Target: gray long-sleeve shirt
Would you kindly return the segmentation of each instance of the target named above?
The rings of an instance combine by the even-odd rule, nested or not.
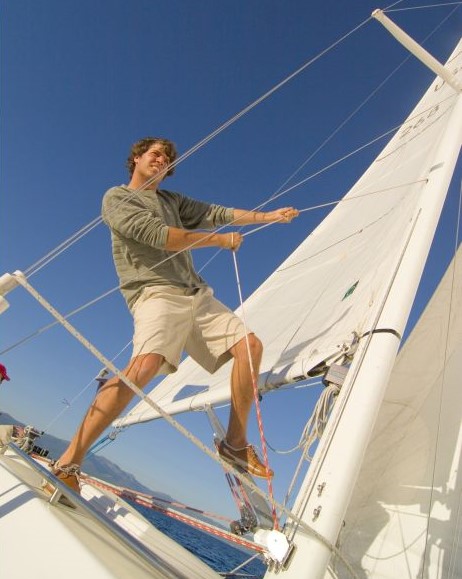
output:
[[[185,250],[177,254],[165,249],[169,226],[186,229],[210,229],[232,222],[234,209],[206,203],[189,198],[179,193],[162,190],[144,190],[136,192],[125,186],[110,188],[104,196],[102,206],[102,218],[111,231],[113,257],[122,293],[129,307],[132,307],[144,287],[159,285],[169,285],[188,288],[206,286],[206,282],[198,275],[194,268],[190,251]]]

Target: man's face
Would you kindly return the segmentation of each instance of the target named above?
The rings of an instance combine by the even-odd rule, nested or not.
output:
[[[164,146],[160,143],[154,143],[146,152],[141,155],[134,158],[135,166],[135,172],[146,180],[153,178],[153,181],[158,183],[165,177],[165,170],[169,164],[170,160],[165,151]]]

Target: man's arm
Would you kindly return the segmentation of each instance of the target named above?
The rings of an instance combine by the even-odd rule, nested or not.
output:
[[[239,209],[234,209],[234,214],[233,225],[247,225],[259,223],[272,223],[276,222],[285,223],[290,223],[293,219],[299,215],[299,211],[291,207],[285,207],[269,212],[251,211]]]
[[[168,251],[180,251],[184,249],[191,249],[205,247],[219,247],[225,249],[238,250],[243,240],[242,236],[239,232],[225,233],[213,233],[189,231],[180,228],[168,227],[168,235],[165,247]],[[291,207],[285,207],[269,212],[257,212],[239,209],[233,209],[234,212],[232,225],[245,225],[261,223],[271,223],[276,222],[287,223],[291,222],[293,218],[299,215],[299,211]]]
[[[219,233],[197,232],[169,226],[167,240],[164,248],[170,251],[180,251],[184,249],[191,249],[207,247],[219,247],[225,249],[230,249],[234,251],[238,250],[242,242],[243,238],[239,232],[223,233]]]

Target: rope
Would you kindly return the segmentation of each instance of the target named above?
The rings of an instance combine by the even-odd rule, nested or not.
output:
[[[314,442],[322,436],[331,410],[335,400],[340,390],[338,386],[332,384],[324,389],[316,403],[315,408],[311,416],[306,425],[299,442],[298,448],[303,448],[303,453],[301,455],[285,497],[282,503],[286,506],[288,503],[300,473],[304,460],[311,462],[312,458],[309,455],[309,451]]]
[[[254,209],[262,208],[265,204],[275,199],[299,186],[335,165],[361,149],[357,150],[332,164],[326,167],[295,185],[284,191],[271,195],[266,202],[264,202]],[[42,333],[47,330],[56,325],[56,321],[52,324],[45,326],[40,329],[1,351],[0,356],[10,351]],[[66,317],[70,317],[103,299],[113,293],[118,289],[118,286],[114,288],[69,313]],[[341,127],[345,125],[348,120],[363,106],[362,105],[341,124],[334,132],[301,166],[293,175],[286,180],[286,183],[324,146]],[[87,229],[90,230],[102,219],[98,218],[91,222],[68,240],[76,238],[80,233]],[[407,57],[385,80],[382,84],[377,87],[373,92],[363,103],[364,104],[402,65],[410,57]],[[456,9],[455,9],[425,38],[424,42],[451,16]],[[339,42],[354,32],[367,22],[366,20],[347,34],[338,41]],[[38,265],[46,258],[52,255],[53,251],[37,262]],[[391,5],[384,10],[390,10],[392,6],[399,4],[401,0]],[[34,266],[32,266],[25,271],[26,275],[33,270]],[[63,242],[57,249],[63,247],[67,242]],[[381,136],[384,136],[395,130],[393,129]],[[376,139],[369,142],[366,146],[375,142]],[[335,46],[335,44],[325,51],[326,52]],[[317,58],[318,58],[324,53],[320,53]],[[214,256],[208,261],[212,261]],[[180,157],[177,164],[180,162]]]
[[[235,576],[236,572],[243,568],[244,567],[256,558],[259,556],[255,554],[236,567],[232,570],[224,574],[225,577],[230,577]]]
[[[384,138],[397,131],[404,126],[405,123],[409,123],[435,108],[435,106],[439,106],[450,100],[457,101],[457,95],[453,94],[440,101],[435,105],[433,105],[421,111],[414,117],[409,117],[402,123],[393,127],[362,145],[315,172],[288,188],[282,191],[277,195],[273,195],[271,198],[272,201],[311,180],[351,157]]]
[[[240,304],[245,332],[245,336],[248,358],[252,381],[254,399],[258,425],[264,461],[267,471],[269,471],[269,464],[267,450],[265,442],[264,432],[259,397],[257,379],[252,359],[248,336],[248,331],[245,314],[239,272],[236,255],[234,251],[232,253]],[[275,531],[279,528],[275,506],[273,489],[271,476],[267,478],[268,492],[271,504],[274,527]]]
[[[232,475],[228,472],[224,471],[225,473],[225,477],[227,481],[234,501],[238,512],[240,512],[243,501],[245,505],[248,506],[248,496],[244,495],[242,500],[237,491],[236,485],[233,481]]]
[[[372,191],[367,193],[356,195],[353,197],[343,198],[328,202],[299,209],[299,213],[303,213],[332,206],[351,201],[354,201],[360,198],[401,188],[406,187],[420,183],[424,184],[428,181],[427,178],[415,181]],[[242,235],[244,237],[251,235],[271,225],[273,225],[278,222],[274,222],[270,223],[266,223],[260,226],[254,228]]]
[[[290,187],[276,194],[271,195],[268,199],[253,209],[255,210],[263,208],[266,204],[291,191],[357,153],[400,128],[402,124],[396,126],[337,160]],[[42,333],[55,326],[58,322],[53,322],[30,334],[24,338],[1,351],[0,355],[3,355]],[[82,311],[98,302],[118,290],[120,286],[117,286],[93,299],[67,314],[66,319]],[[161,265],[181,252],[176,252],[165,260],[158,263],[152,269]],[[437,104],[442,104],[449,99],[454,98],[454,95],[442,100]],[[193,248],[194,244],[193,244],[181,251],[186,251]],[[439,27],[436,27],[434,31],[425,38],[428,39],[435,31]],[[33,266],[25,271],[26,276]],[[441,26],[443,22],[449,18],[453,12],[438,26]],[[256,231],[262,228],[257,228],[251,231]],[[221,231],[224,226],[216,230]],[[406,120],[411,122],[412,118]],[[267,227],[270,224],[262,226]],[[431,110],[430,107],[427,111]]]
[[[356,196],[353,198],[343,198],[322,204],[314,205],[300,210],[300,213],[316,210],[353,200],[362,196],[366,196],[409,185],[414,183],[407,183],[394,187],[386,188]],[[11,351],[59,324],[57,320],[42,327],[0,351],[1,356]],[[66,314],[64,317],[68,319],[112,294],[120,288],[117,286]],[[271,222],[254,228],[243,234],[243,237],[253,234],[265,228],[273,225],[278,222]],[[304,180],[281,193],[281,195],[301,185],[316,175],[312,175]],[[169,257],[155,265],[153,269],[163,264],[177,255],[182,252],[176,252]],[[200,270],[201,272],[223,249],[219,249],[212,257]],[[186,251],[193,248],[193,243],[182,251]],[[214,233],[221,231],[226,225],[216,230]],[[425,180],[413,182],[416,183],[425,182]],[[364,146],[369,146],[370,142]],[[263,207],[263,203],[262,205],[258,207]],[[387,134],[395,129],[386,133]],[[359,150],[356,150],[353,154]]]
[[[414,10],[432,8],[436,8],[455,5],[458,6],[462,5],[462,2],[446,2],[448,3],[434,4],[417,6],[411,7],[392,9],[385,9],[384,12],[391,12],[410,11]]]

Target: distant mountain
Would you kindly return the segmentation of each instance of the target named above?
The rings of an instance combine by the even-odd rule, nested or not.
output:
[[[96,455],[89,455],[85,460],[82,466],[82,470],[89,475],[119,486],[127,487],[133,490],[156,496],[161,499],[172,501],[176,500],[168,494],[153,490],[145,486],[141,483],[131,474],[123,470],[115,463],[104,457]],[[68,445],[68,441],[53,436],[48,434],[43,434],[36,442],[37,446],[49,451],[48,457],[55,459],[59,457]],[[25,425],[6,413],[0,412],[0,424],[16,424]]]

